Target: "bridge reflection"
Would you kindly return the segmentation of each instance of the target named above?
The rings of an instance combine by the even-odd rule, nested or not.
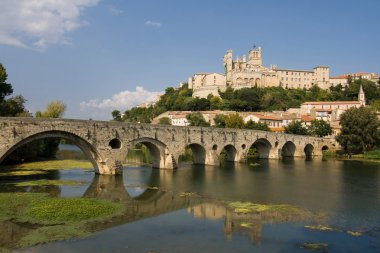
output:
[[[221,220],[223,225],[222,229],[226,239],[230,240],[234,234],[237,234],[249,237],[252,242],[257,243],[261,241],[262,237],[262,227],[266,224],[276,224],[291,221],[320,220],[325,218],[318,214],[314,214],[306,210],[300,210],[296,212],[287,210],[283,211],[269,209],[262,212],[250,212],[246,213],[236,212],[234,208],[230,207],[227,202],[203,197],[196,194],[186,193],[182,193],[150,186],[142,194],[135,198],[131,197],[126,190],[122,176],[113,176],[97,175],[86,191],[83,197],[110,200],[122,203],[127,207],[124,213],[110,220],[100,223],[94,222],[88,225],[92,231],[98,231],[120,225],[152,217],[182,209],[186,209],[188,213],[197,218],[209,220]],[[153,179],[150,183],[154,183]],[[157,177],[151,177],[152,179]]]

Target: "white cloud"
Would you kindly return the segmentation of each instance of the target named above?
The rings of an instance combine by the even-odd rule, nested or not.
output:
[[[118,16],[123,14],[124,12],[124,11],[117,8],[116,6],[112,5],[108,5],[108,12],[113,16]]]
[[[110,117],[112,110],[116,110],[124,111],[132,107],[140,104],[149,102],[156,101],[158,95],[164,94],[161,92],[153,92],[145,90],[142,86],[137,86],[135,91],[131,91],[127,90],[113,95],[112,98],[102,99],[104,100],[94,99],[90,100],[86,102],[85,101],[80,103],[81,112],[85,111],[89,111],[92,116],[95,112],[100,116],[102,111],[107,111]]]
[[[101,0],[1,0],[0,15],[0,44],[22,47],[26,47],[33,46],[37,48],[43,48],[50,44],[60,43],[68,45],[69,41],[65,34],[87,24],[80,18],[84,8],[96,5]]]
[[[163,25],[159,22],[154,22],[149,20],[145,22],[145,25],[149,26],[158,27],[156,28],[161,28],[162,26]]]

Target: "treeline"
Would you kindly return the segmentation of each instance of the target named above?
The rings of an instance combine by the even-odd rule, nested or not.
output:
[[[309,89],[285,89],[281,87],[269,87],[263,88],[255,87],[236,90],[229,88],[224,92],[220,92],[220,98],[210,95],[206,98],[192,98],[192,91],[186,84],[181,87],[176,89],[171,87],[166,89],[165,93],[155,105],[147,108],[133,108],[122,113],[116,110],[112,112],[113,119],[119,121],[147,123],[151,122],[153,118],[167,111],[202,111],[213,110],[236,111],[263,111],[286,110],[290,108],[300,107],[303,102],[310,101],[350,101],[357,100],[360,87],[362,84],[366,97],[367,103],[380,110],[380,89],[377,83],[364,79],[353,80],[349,80],[349,85],[345,87],[338,85],[327,90],[323,90],[316,85]]]
[[[47,138],[28,143],[18,148],[9,155],[4,162],[8,164],[19,163],[26,161],[31,161],[56,157],[55,156],[61,139],[53,138]],[[11,84],[7,82],[7,78],[8,78],[6,70],[0,62],[0,116],[5,117],[32,117],[32,115],[26,110],[25,105],[26,100],[24,99],[22,95],[11,96],[13,93],[13,88]],[[52,101],[47,106],[43,112],[37,111],[35,117],[53,118],[60,118],[65,113],[66,105],[60,101]]]

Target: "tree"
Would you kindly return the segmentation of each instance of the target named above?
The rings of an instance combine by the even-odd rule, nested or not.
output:
[[[226,117],[225,122],[225,127],[228,128],[235,128],[240,129],[244,128],[245,123],[244,122],[243,118],[237,113],[233,114],[230,114]]]
[[[20,95],[6,99],[6,97],[12,94],[13,93],[13,89],[11,84],[7,82],[7,78],[8,76],[6,70],[0,62],[0,116],[6,116],[10,117],[21,116],[29,115],[24,106],[26,100]]]
[[[121,112],[119,110],[116,110],[112,111],[112,116],[114,121],[122,121],[122,119]]]
[[[302,135],[309,135],[309,134],[308,130],[304,127],[303,127],[301,122],[299,121],[294,121],[290,123],[289,124],[289,125],[285,127],[285,133],[291,134]]]
[[[380,137],[378,129],[380,125],[376,112],[372,109],[367,107],[362,107],[358,108],[351,108],[341,115],[340,121],[341,129],[341,133],[335,138],[339,142],[346,154],[359,153],[369,151],[379,144]]]
[[[50,101],[52,102],[48,103],[44,111],[41,113],[42,117],[47,118],[61,118],[64,114],[66,110],[66,106],[62,101],[56,100],[54,101]]]
[[[226,126],[226,118],[227,116],[223,114],[217,114],[214,118],[215,127],[221,128],[225,128]]]
[[[6,96],[10,95],[14,92],[13,91],[12,85],[6,82],[7,80],[7,74],[6,70],[0,62],[0,102],[3,102]]]
[[[250,120],[246,123],[244,128],[249,129],[258,130],[267,131],[271,131],[267,124],[258,122],[258,123],[255,122],[251,120]]]
[[[192,126],[209,127],[210,125],[204,118],[202,114],[200,112],[197,112],[189,114],[186,117],[186,118],[189,122],[191,127]]]
[[[315,120],[311,121],[311,124],[308,129],[310,134],[313,135],[320,137],[322,137],[327,136],[332,134],[332,129],[330,125],[330,124],[323,120]]]
[[[171,121],[170,118],[166,117],[163,117],[159,119],[159,123],[157,124],[166,125],[171,125]]]

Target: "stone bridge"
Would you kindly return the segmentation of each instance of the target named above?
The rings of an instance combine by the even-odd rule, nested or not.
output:
[[[258,151],[260,158],[280,159],[284,157],[310,157],[322,155],[322,150],[329,149],[335,149],[336,144],[334,139],[312,137],[252,130],[230,129],[224,129],[208,127],[185,127],[144,124],[138,124],[85,120],[22,118],[10,118],[0,117],[0,163],[13,151],[26,143],[43,138],[55,137],[68,140],[75,144],[87,155],[88,159],[92,162],[97,173],[102,174],[115,174],[122,171],[122,162],[131,148],[138,143],[144,144],[148,149],[152,157],[154,168],[161,168],[172,169],[177,168],[179,156],[185,152],[186,148],[191,148],[195,164],[220,165],[220,153],[225,150],[227,154],[227,160],[236,162],[245,161],[249,148],[254,146]]]

